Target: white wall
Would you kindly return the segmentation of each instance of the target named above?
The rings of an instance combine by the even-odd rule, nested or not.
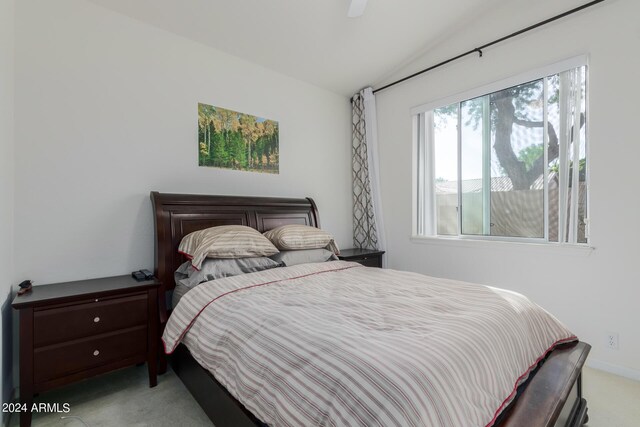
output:
[[[12,241],[13,229],[12,225],[13,219],[13,169],[14,134],[13,117],[13,81],[14,57],[13,40],[14,2],[10,0],[0,0],[0,163],[0,269],[3,273],[0,277],[0,295],[4,296],[5,291],[11,287],[7,284],[12,280]]]
[[[16,7],[16,131],[15,266],[17,276],[43,283],[127,273],[135,269],[153,268],[153,225],[149,191],[214,194],[313,197],[319,206],[322,227],[333,233],[340,245],[349,246],[351,233],[350,158],[350,113],[347,99],[81,0],[21,0]],[[280,123],[280,175],[272,175],[197,167],[197,106],[198,101],[276,120]],[[255,40],[255,48],[260,49],[260,40]]]
[[[640,93],[637,83],[640,61],[638,46],[640,42],[640,3],[636,0],[610,0],[603,4],[485,51],[482,59],[470,57],[380,93],[377,98],[379,127],[382,196],[390,267],[423,272],[431,275],[495,285],[524,293],[561,319],[583,340],[593,344],[589,364],[640,379],[640,282],[637,268],[640,258],[640,233],[637,225],[640,208],[638,184]],[[589,118],[591,177],[591,243],[597,248],[588,256],[570,251],[551,251],[516,245],[452,244],[423,244],[410,241],[412,190],[411,174],[412,150],[411,108],[567,58],[588,53],[590,88]],[[549,0],[538,2],[516,0],[478,20],[396,76],[405,75],[552,15],[570,6]],[[606,330],[620,333],[619,351],[608,350],[604,346]]]
[[[2,324],[2,339],[0,339],[0,363],[2,379],[2,401],[7,402],[11,389],[11,377],[10,373],[11,361],[11,308],[10,304],[11,284],[13,280],[13,230],[14,188],[14,123],[13,119],[14,81],[14,0],[0,0],[0,273],[0,320]]]

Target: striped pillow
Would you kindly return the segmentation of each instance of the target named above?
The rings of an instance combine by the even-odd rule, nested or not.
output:
[[[339,251],[332,235],[327,232],[317,228],[304,225],[294,224],[290,224],[277,227],[264,233],[264,236],[272,242],[278,249],[285,250],[297,250],[308,249],[325,248],[337,255]]]
[[[190,233],[182,239],[178,251],[190,259],[193,267],[199,270],[205,258],[224,258],[228,259],[253,257],[272,256],[280,251],[266,238],[255,229],[240,225],[226,225],[213,227]]]

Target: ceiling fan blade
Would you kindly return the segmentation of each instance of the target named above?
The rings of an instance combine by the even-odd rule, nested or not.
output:
[[[350,2],[347,15],[349,18],[354,18],[362,16],[364,12],[367,2],[367,0],[350,0]]]

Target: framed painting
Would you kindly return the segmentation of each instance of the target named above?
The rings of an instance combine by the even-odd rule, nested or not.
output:
[[[277,121],[267,119],[201,103],[198,103],[198,140],[199,166],[278,174],[279,170],[279,126]]]

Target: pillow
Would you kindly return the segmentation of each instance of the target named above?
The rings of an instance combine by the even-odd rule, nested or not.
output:
[[[174,275],[176,282],[191,288],[208,281],[247,273],[256,272],[272,268],[282,266],[279,262],[267,257],[255,257],[253,258],[223,259],[205,259],[201,266],[200,270],[195,269],[190,262],[183,263],[176,271]]]
[[[285,266],[290,266],[307,263],[319,263],[338,259],[334,253],[325,249],[308,249],[306,250],[296,250],[282,251],[277,254],[271,256],[270,258],[276,262],[283,264]]]
[[[204,258],[221,258],[228,259],[269,256],[279,252],[273,244],[256,230],[247,226],[235,225],[228,225],[208,228],[190,233],[182,239],[178,251],[190,259],[193,267],[199,270]]]
[[[325,248],[337,255],[339,252],[332,235],[320,229],[304,225],[294,224],[290,224],[277,227],[264,233],[264,236],[270,240],[278,249],[287,250],[295,250],[308,249]]]

